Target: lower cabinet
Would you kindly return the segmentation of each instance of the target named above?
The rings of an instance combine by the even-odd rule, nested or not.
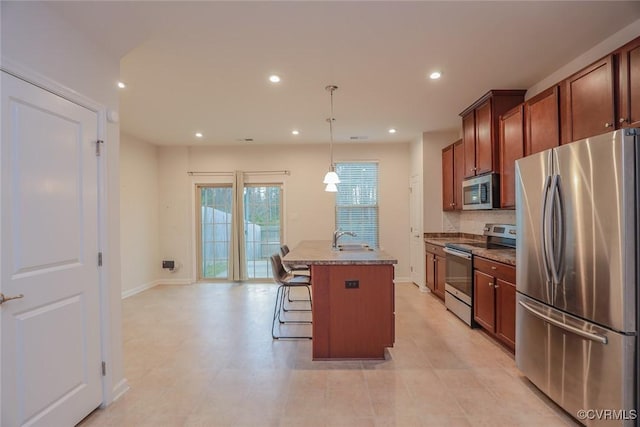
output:
[[[516,302],[515,267],[476,256],[474,260],[474,320],[484,329],[512,350],[515,350],[515,306]]]
[[[445,294],[445,254],[442,247],[431,244],[426,244],[426,285],[435,295],[444,300]]]

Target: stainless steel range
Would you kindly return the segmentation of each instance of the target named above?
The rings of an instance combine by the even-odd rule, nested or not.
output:
[[[493,249],[516,248],[516,225],[486,224],[484,230],[485,242],[476,242],[458,243],[454,242],[445,244],[446,261],[445,266],[445,304],[448,309],[471,327],[477,326],[473,320],[473,248]]]

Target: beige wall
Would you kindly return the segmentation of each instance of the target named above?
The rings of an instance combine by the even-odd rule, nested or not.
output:
[[[423,166],[424,222],[423,226],[424,232],[438,232],[443,230],[442,191],[442,149],[459,139],[459,130],[453,130],[441,132],[424,132],[422,137],[423,141]]]
[[[266,146],[256,145],[209,147],[159,147],[160,193],[160,236],[161,256],[173,258],[184,267],[173,274],[163,272],[163,282],[186,283],[194,281],[195,250],[194,241],[194,183],[211,182],[212,177],[189,177],[187,171],[261,171],[290,170],[290,175],[274,175],[250,176],[249,180],[256,182],[284,182],[284,199],[285,242],[291,246],[308,239],[330,240],[335,225],[334,214],[334,194],[326,193],[321,181],[329,166],[328,147],[324,144],[303,146],[283,145]],[[396,269],[396,278],[409,278],[409,223],[408,190],[410,163],[409,144],[338,144],[334,149],[334,161],[368,160],[379,161],[379,202],[380,246],[399,259]]]
[[[126,296],[154,286],[161,273],[159,229],[159,179],[157,146],[140,140],[126,134],[121,134],[120,161],[120,188],[121,246],[122,294]]]
[[[167,284],[174,283],[179,284],[190,283],[194,281],[191,273],[192,257],[192,230],[191,226],[192,198],[192,190],[189,185],[189,178],[186,173],[189,169],[189,149],[185,147],[158,147],[159,171],[159,223],[160,255],[163,259],[174,260],[179,268],[173,273],[166,270],[162,271],[159,277],[162,283]]]
[[[2,65],[20,74],[22,70],[39,79],[46,88],[54,84],[67,88],[71,92],[87,97],[109,109],[118,110],[118,94],[115,85],[119,75],[119,58],[110,55],[100,47],[90,42],[88,37],[73,28],[61,17],[57,15],[43,2],[4,2],[0,2],[2,35],[1,42]],[[101,236],[104,265],[103,276],[106,281],[101,293],[103,300],[102,328],[104,341],[103,355],[108,365],[105,381],[105,404],[128,388],[124,375],[122,355],[121,310],[119,177],[119,124],[107,122],[105,130],[106,164],[106,205],[107,214]]]

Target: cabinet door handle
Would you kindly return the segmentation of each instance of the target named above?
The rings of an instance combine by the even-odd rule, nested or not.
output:
[[[497,289],[498,287],[499,289],[499,285],[497,284],[493,287]]]
[[[619,121],[619,123],[624,124],[622,123],[629,122],[631,121],[627,118],[620,118]]]
[[[495,266],[491,266],[492,271],[493,270],[497,270],[497,267]]]
[[[488,284],[491,288],[493,285],[493,283],[492,282],[488,282]]]
[[[613,127],[613,123],[606,122],[604,125],[605,128],[608,128]]]

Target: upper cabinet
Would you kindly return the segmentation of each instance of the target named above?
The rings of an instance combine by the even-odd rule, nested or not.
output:
[[[460,139],[453,144],[454,150],[454,210],[462,210],[463,200],[462,186],[462,182],[464,178],[464,146],[463,141],[464,140]]]
[[[463,141],[459,140],[454,143],[446,147],[442,151],[443,207],[443,211],[458,210],[462,210],[462,183],[464,167],[464,160]]]
[[[520,104],[500,117],[500,200],[502,208],[515,208],[515,161],[524,156],[524,104]]]
[[[559,86],[555,85],[532,98],[526,101],[524,108],[525,118],[525,155],[533,154],[560,145],[560,131]]]
[[[614,72],[615,68],[614,55],[610,55],[575,74],[563,82],[562,111],[563,122],[562,131],[562,144],[612,131],[615,127]]]
[[[526,90],[491,90],[460,114],[463,122],[464,168],[463,177],[470,177],[489,172],[497,172],[499,168],[499,117],[515,106],[523,102]]]
[[[619,127],[635,127],[640,126],[640,38],[631,42],[624,46],[617,52],[619,60],[619,87],[618,118],[617,123]]]
[[[463,165],[463,177],[474,176],[476,168],[475,163],[476,138],[475,125],[475,111],[471,111],[462,117],[463,137],[463,150],[464,154]]]
[[[454,149],[453,145],[449,145],[442,150],[442,187],[443,205],[442,207],[443,211],[454,210],[455,206],[454,169]]]

